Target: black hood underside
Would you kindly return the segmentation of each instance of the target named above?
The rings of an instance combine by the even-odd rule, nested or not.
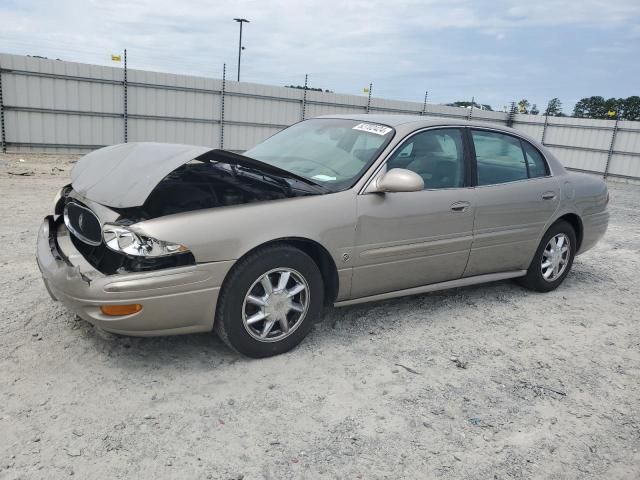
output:
[[[213,150],[192,161],[177,168],[162,179],[149,195],[143,205],[137,207],[113,209],[121,214],[123,221],[134,223],[140,221],[183,212],[234,205],[319,194],[325,191],[314,183],[290,173],[257,161],[249,162],[247,157],[220,150]]]

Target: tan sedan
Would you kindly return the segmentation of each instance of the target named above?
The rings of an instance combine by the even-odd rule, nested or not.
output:
[[[62,188],[54,203],[53,214],[45,219],[39,233],[37,259],[49,292],[81,317],[107,331],[131,335],[169,335],[215,330],[229,346],[248,356],[261,357],[282,353],[300,343],[327,304],[339,306],[517,277],[524,287],[543,292],[556,288],[569,273],[575,255],[590,249],[606,232],[608,193],[605,183],[596,177],[566,171],[554,155],[534,140],[514,130],[493,125],[409,116],[348,115],[316,118],[293,125],[241,155],[206,147],[153,143],[131,143],[102,148],[83,157],[72,170],[72,183]]]

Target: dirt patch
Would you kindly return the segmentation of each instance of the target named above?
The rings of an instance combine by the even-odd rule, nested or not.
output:
[[[48,298],[34,260],[35,240],[40,221],[50,210],[55,191],[67,182],[75,156],[0,155],[0,241],[0,469],[0,478],[152,478],[277,479],[300,478],[595,478],[640,478],[640,187],[611,184],[611,227],[602,243],[578,259],[564,286],[548,294],[535,294],[506,282],[327,311],[323,320],[297,350],[275,358],[252,362],[231,352],[211,334],[143,339],[102,334]],[[34,172],[27,176],[8,173]]]

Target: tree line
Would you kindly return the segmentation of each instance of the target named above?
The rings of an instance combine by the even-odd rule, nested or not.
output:
[[[640,96],[632,96],[625,98],[612,98],[606,99],[601,96],[592,96],[583,98],[576,103],[571,116],[578,118],[640,120]],[[546,109],[541,114],[550,116],[566,116],[562,110],[562,103],[558,98],[554,98],[549,101]],[[540,114],[536,104],[531,105],[527,99],[522,99],[517,104],[517,112],[522,113],[536,115]]]
[[[289,88],[300,89],[304,90],[305,89],[309,91],[313,91],[329,93],[333,93],[332,91],[327,89],[325,91],[321,88],[315,88],[307,86],[307,87],[299,85],[285,85],[285,88]]]

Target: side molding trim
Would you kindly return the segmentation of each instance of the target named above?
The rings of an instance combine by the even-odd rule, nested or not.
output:
[[[369,302],[389,299],[399,297],[419,294],[448,289],[456,288],[485,283],[526,276],[527,270],[514,271],[488,274],[479,275],[471,277],[467,277],[454,280],[390,292],[354,299],[335,302],[333,306],[337,307],[346,306]]]

